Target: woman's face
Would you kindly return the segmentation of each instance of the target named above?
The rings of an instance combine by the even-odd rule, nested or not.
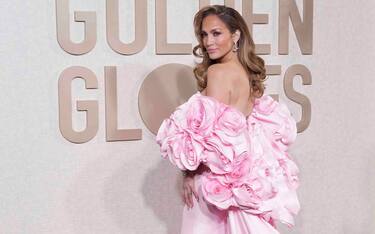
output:
[[[201,31],[201,36],[203,43],[203,45],[207,51],[208,55],[211,60],[216,60],[218,59],[222,61],[226,59],[227,57],[230,58],[232,54],[232,50],[234,42],[233,39],[232,34],[229,30],[225,24],[218,16],[214,15],[208,15],[203,19]]]

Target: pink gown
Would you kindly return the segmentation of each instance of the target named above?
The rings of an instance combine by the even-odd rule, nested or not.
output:
[[[201,163],[210,169],[194,176],[195,186],[199,196],[199,202],[193,198],[194,204],[192,210],[184,206],[181,234],[274,234],[279,233],[276,228],[275,221],[280,221],[290,227],[294,226],[294,217],[298,212],[300,207],[296,192],[298,185],[298,169],[288,152],[289,146],[294,142],[297,135],[296,123],[285,104],[277,102],[268,94],[256,99],[251,115],[247,117],[241,112],[235,108],[220,102],[213,97],[205,96],[197,92],[188,101],[176,108],[169,118],[163,120],[156,137],[163,158],[168,158],[172,164],[183,170],[196,170]]]

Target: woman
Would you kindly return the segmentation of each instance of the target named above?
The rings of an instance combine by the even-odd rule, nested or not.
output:
[[[254,54],[254,44],[244,20],[238,12],[229,7],[215,5],[202,8],[194,17],[195,34],[199,43],[194,49],[194,54],[204,59],[194,70],[200,92],[196,93],[185,103],[178,107],[170,117],[164,120],[159,129],[156,139],[161,148],[161,154],[184,172],[183,187],[183,198],[185,203],[181,234],[247,234],[260,234],[277,233],[275,221],[280,221],[290,226],[294,226],[293,217],[299,210],[299,203],[295,191],[298,185],[298,169],[288,154],[287,149],[296,137],[296,124],[287,107],[264,94],[265,67],[263,59]]]

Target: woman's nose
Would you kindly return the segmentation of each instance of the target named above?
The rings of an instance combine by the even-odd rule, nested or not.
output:
[[[214,41],[212,36],[207,36],[207,46],[209,46],[215,43],[214,42]]]

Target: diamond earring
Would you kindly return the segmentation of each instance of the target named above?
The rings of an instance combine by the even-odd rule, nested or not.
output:
[[[238,46],[236,42],[234,42],[233,49],[232,50],[233,52],[237,52],[238,50]]]

